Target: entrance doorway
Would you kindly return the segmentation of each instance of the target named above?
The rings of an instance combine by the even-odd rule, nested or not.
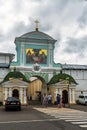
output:
[[[16,89],[14,89],[12,95],[14,97],[19,98],[19,91]]]
[[[62,96],[63,96],[65,100],[65,104],[69,103],[68,102],[68,94],[67,90],[63,90],[62,92]]]

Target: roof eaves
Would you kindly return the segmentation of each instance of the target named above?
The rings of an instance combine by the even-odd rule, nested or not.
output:
[[[50,41],[54,43],[58,40],[45,39],[41,39],[37,38],[39,39],[35,38],[22,38],[18,37],[17,39],[16,37],[14,43],[18,42],[22,42],[35,41],[41,41],[42,40],[43,41],[50,42]]]
[[[9,65],[11,64],[7,63],[9,64],[5,63],[0,63],[0,68],[9,68]]]

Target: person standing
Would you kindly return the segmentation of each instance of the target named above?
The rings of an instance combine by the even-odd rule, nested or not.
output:
[[[49,92],[48,99],[48,104],[51,104],[52,102],[52,96]]]
[[[44,93],[43,98],[43,104],[46,108],[48,104],[48,95],[47,97],[46,93]]]
[[[56,99],[58,108],[62,107],[61,106],[60,101],[61,98],[59,94],[58,93]]]

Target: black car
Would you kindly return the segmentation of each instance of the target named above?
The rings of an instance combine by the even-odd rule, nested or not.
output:
[[[5,111],[9,110],[10,109],[16,109],[20,111],[21,111],[21,103],[19,99],[15,97],[8,97],[5,101]]]

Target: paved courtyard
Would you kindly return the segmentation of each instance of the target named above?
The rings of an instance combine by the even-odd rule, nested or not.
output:
[[[68,105],[66,108],[57,108],[57,106],[48,106],[47,108],[40,105],[39,106],[35,105],[34,106],[30,105],[31,106],[22,106],[22,111],[8,111],[6,112],[3,105],[0,108],[0,130],[19,130],[24,130],[26,127],[26,130],[30,129],[31,130],[42,130],[46,129],[55,130],[71,130],[75,129],[78,130],[82,130],[87,129],[87,110],[87,106],[75,105],[74,105],[69,108],[68,109]],[[85,109],[86,111],[84,111]]]

